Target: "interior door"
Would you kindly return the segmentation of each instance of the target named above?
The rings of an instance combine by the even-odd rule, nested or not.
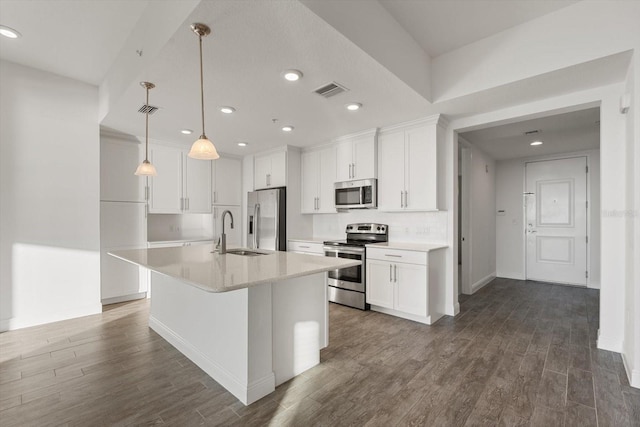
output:
[[[587,280],[587,199],[586,182],[587,162],[586,157],[573,158],[526,163],[526,187],[525,198],[526,220],[525,224],[526,242],[526,279],[586,286]]]
[[[212,198],[211,185],[211,160],[205,160],[193,159],[184,154],[186,173],[184,177],[185,183],[185,195],[188,199],[186,212],[191,213],[211,213]]]

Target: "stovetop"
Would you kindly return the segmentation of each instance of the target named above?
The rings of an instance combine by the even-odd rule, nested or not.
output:
[[[388,242],[388,226],[384,224],[370,223],[347,224],[346,229],[347,238],[345,239],[329,241],[325,241],[324,244],[330,246],[350,246],[363,247],[367,244],[384,242]]]
[[[324,245],[331,246],[352,246],[363,247],[367,244],[371,243],[375,243],[375,242],[364,240],[343,239],[341,240],[330,241],[326,241],[325,240]]]

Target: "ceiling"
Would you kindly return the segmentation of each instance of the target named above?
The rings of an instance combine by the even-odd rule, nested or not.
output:
[[[137,58],[136,50],[146,47],[132,42],[129,35],[142,33],[159,43],[156,54],[144,56],[144,64],[129,74],[119,95],[110,98],[110,108],[100,125],[132,135],[144,135],[144,116],[136,111],[144,102],[144,91],[138,82],[151,81],[157,85],[150,93],[150,103],[160,108],[150,119],[150,139],[183,143],[186,147],[201,133],[197,37],[188,28],[192,22],[204,22],[212,28],[212,34],[203,40],[205,83],[206,133],[222,153],[242,155],[284,145],[305,146],[318,144],[342,135],[440,113],[452,118],[519,104],[566,91],[574,91],[623,79],[629,62],[629,55],[617,55],[436,104],[429,102],[345,36],[298,1],[164,0],[164,4],[189,1],[187,18],[180,25],[164,23],[164,29],[171,37],[159,38],[157,20],[151,19],[154,3],[147,0],[102,0],[98,1],[50,0],[0,0],[0,23],[17,29],[24,35],[14,42],[0,37],[0,58],[97,85],[113,74],[120,58]],[[433,56],[506,29],[573,3],[569,1],[444,1],[380,0],[387,11]],[[348,92],[326,99],[311,92],[331,80],[348,87]],[[298,83],[287,83],[280,75],[287,68],[300,69],[305,75]],[[351,100],[365,105],[359,112],[348,112],[343,106]],[[216,107],[229,104],[238,110],[233,115],[223,115]],[[293,133],[285,134],[279,129],[286,124],[295,126]],[[192,129],[194,134],[186,137],[178,132],[184,128]],[[238,147],[237,142],[248,142],[246,149]]]
[[[142,14],[149,0],[109,0],[105,1],[49,0],[0,0],[0,24],[16,29],[23,35],[15,41],[0,37],[0,58],[31,67],[96,85],[101,83],[120,50]]]
[[[459,134],[462,138],[476,146],[496,160],[501,160],[558,154],[599,148],[600,140],[600,108],[590,108],[582,110],[492,127],[466,132]],[[529,145],[534,141],[542,141],[543,145],[533,146]],[[525,135],[525,132],[539,130],[538,134]]]
[[[557,10],[577,2],[579,0],[539,0],[513,1],[497,0],[463,1],[387,0],[380,0],[381,4],[416,41],[431,58],[435,57]]]

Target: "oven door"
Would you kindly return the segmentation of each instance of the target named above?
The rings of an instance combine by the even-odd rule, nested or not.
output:
[[[359,266],[350,267],[334,270],[328,272],[328,285],[340,288],[361,292],[365,292],[364,264],[357,265]],[[334,247],[324,246],[325,256],[350,259],[364,262],[364,248],[354,248]]]

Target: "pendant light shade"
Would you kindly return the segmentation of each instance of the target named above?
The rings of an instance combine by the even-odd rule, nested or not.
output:
[[[135,172],[135,175],[140,176],[157,176],[157,172],[155,168],[148,159],[148,133],[149,109],[147,108],[145,112],[145,158],[143,162],[139,165]],[[146,82],[141,82],[140,85],[146,89],[146,101],[145,106],[149,106],[149,90],[155,87],[154,83]]]
[[[188,155],[190,158],[205,160],[214,160],[220,157],[214,145],[207,137],[205,133],[204,112],[204,99],[203,76],[202,38],[203,36],[207,36],[211,31],[209,27],[204,24],[198,23],[191,24],[192,31],[198,36],[199,42],[200,70],[201,103],[202,134],[198,140],[194,142]]]

